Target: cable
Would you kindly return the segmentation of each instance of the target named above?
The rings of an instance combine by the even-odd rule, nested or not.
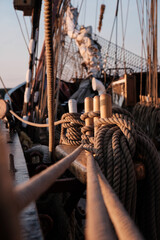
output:
[[[17,13],[15,9],[15,13],[19,24],[22,35],[27,48],[27,49],[30,54],[27,42],[25,38],[21,24]]]
[[[85,27],[86,15],[87,3],[87,0],[85,0],[84,9],[85,7],[84,12],[84,18],[83,23],[84,21],[84,25]]]
[[[95,21],[95,33],[96,35],[96,31],[97,19],[97,14],[98,4],[98,0],[97,0],[96,4],[96,8]]]
[[[25,26],[28,39],[28,42],[30,40],[28,30],[27,26],[24,15],[23,16],[24,24]]]

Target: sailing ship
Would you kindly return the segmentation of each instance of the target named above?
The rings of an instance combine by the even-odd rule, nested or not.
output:
[[[160,239],[159,225],[160,219],[160,161],[158,152],[159,144],[159,105],[157,49],[157,1],[151,0],[149,5],[151,16],[148,20],[152,29],[148,29],[147,47],[148,59],[143,58],[129,52],[94,34],[91,26],[87,27],[78,25],[78,10],[67,0],[44,1],[45,28],[45,40],[40,57],[37,64],[36,50],[38,39],[39,22],[42,0],[28,1],[13,0],[15,9],[23,11],[25,16],[32,16],[33,25],[29,47],[29,65],[26,75],[26,81],[15,88],[6,93],[4,100],[0,99],[0,106],[1,130],[5,136],[5,140],[9,146],[8,153],[2,139],[1,144],[2,168],[0,172],[1,183],[0,188],[2,197],[0,203],[3,211],[0,218],[4,228],[0,230],[1,239],[100,239]],[[101,30],[105,5],[101,4],[98,30]],[[115,17],[117,18],[119,1],[117,1]],[[7,161],[9,161],[10,169],[10,175],[8,172]],[[124,55],[122,60],[120,55],[121,51]],[[35,201],[36,205],[30,203]]]

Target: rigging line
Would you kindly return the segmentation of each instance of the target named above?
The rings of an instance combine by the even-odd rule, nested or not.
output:
[[[30,41],[29,34],[26,22],[24,15],[23,14],[23,18],[26,31],[28,39],[29,42],[29,39]]]
[[[84,25],[85,27],[86,16],[86,12],[87,4],[87,0],[85,0],[84,9],[85,7],[84,12],[84,18],[83,23],[84,21]]]
[[[140,1],[142,12],[142,17],[141,26],[143,21],[142,31],[143,29],[143,35],[145,32],[146,38],[146,44],[148,40],[147,37],[147,27],[145,26],[144,15],[144,0],[143,0],[143,4],[142,5],[142,0]]]
[[[131,0],[128,0],[127,11],[126,21],[125,25],[125,29],[124,34],[126,35],[127,26],[129,13],[130,1]]]
[[[29,50],[28,45],[25,38],[21,24],[17,13],[15,9],[15,13],[19,24],[22,35],[27,48],[27,49],[30,54]]]
[[[144,47],[142,43],[141,56],[141,70],[140,83],[140,93],[142,96],[142,65],[143,59],[142,61],[143,55]],[[142,13],[142,29],[144,29],[144,0],[143,0]]]
[[[140,11],[138,3],[138,0],[136,0],[138,13],[139,21],[140,27],[142,38],[142,43],[144,47],[144,51],[145,59],[146,59],[145,44],[144,45],[143,33],[142,24],[140,18]]]
[[[106,59],[108,58],[109,50],[111,45],[111,41],[114,29],[114,25],[115,25],[116,18],[114,18],[114,22],[113,23],[110,37],[108,46],[107,50]]]
[[[109,55],[109,50],[111,45],[111,41],[113,33],[116,20],[116,16],[118,12],[118,6],[119,0],[117,0],[117,3],[115,15],[112,27],[110,38],[107,51],[106,58],[106,62],[107,64],[108,53]]]
[[[62,69],[62,75],[63,73],[64,67],[66,63],[69,51],[71,46],[72,40],[71,38],[69,45],[68,50],[68,51],[66,55],[64,63]],[[82,0],[81,3],[77,17],[76,22],[75,26],[76,24],[77,26],[78,18],[79,16],[81,11],[84,0]]]
[[[98,4],[98,0],[97,0],[96,4],[96,8],[95,19],[95,30],[94,31],[96,36],[96,31],[97,19],[98,18],[97,14]]]
[[[148,0],[144,1],[146,2],[146,21],[148,24],[147,25],[148,27],[146,35],[146,41],[149,48],[149,42],[150,30],[151,22],[150,18],[149,9]]]
[[[122,47],[124,51],[125,45],[125,40],[127,27],[129,12],[130,0],[128,0],[127,8],[126,15],[125,26],[125,28],[123,24],[123,35],[124,33],[123,38],[123,43]],[[122,0],[121,1],[121,16],[123,20],[123,16],[122,9],[123,9],[122,6]],[[124,55],[124,64],[125,62],[125,53]]]
[[[121,12],[121,18],[122,32],[122,43],[121,54],[121,58],[123,55],[123,59],[124,69],[126,68],[125,63],[125,54],[124,50],[125,44],[125,39],[124,28],[123,17],[123,13],[122,0],[120,0]]]
[[[55,57],[55,68],[54,72],[55,74],[54,78],[56,82],[56,78],[58,71],[57,71],[59,63],[58,65],[58,59],[60,51],[61,41],[61,28],[59,28],[59,30],[56,36],[56,38],[55,38],[57,43],[58,43],[55,47],[54,51]],[[57,117],[57,112],[59,97],[60,79],[61,80],[58,75],[58,81],[57,86],[55,90],[56,94],[57,92],[56,96],[56,100],[55,113],[55,120]],[[62,21],[62,16],[59,22],[59,25],[61,25]]]
[[[141,66],[140,81],[140,95],[141,97],[142,95],[142,65],[143,51],[143,44],[142,42],[141,53]],[[141,19],[142,28],[143,30],[144,24],[144,0],[143,0],[142,15],[142,21]],[[140,97],[140,103],[142,100],[142,98]],[[143,35],[143,32],[142,33]]]

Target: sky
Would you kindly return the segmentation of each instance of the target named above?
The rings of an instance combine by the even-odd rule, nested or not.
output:
[[[19,84],[25,81],[26,72],[28,68],[29,57],[27,48],[23,38],[17,18],[13,6],[13,0],[0,0],[0,75],[4,82],[7,87],[14,87]],[[115,13],[116,6],[117,0],[72,0],[72,4],[79,9],[81,8],[79,19],[79,25],[92,26],[95,33],[108,40],[110,39]],[[123,25],[125,25],[126,21],[128,1],[130,2],[128,13],[128,17],[125,40],[125,48],[130,51],[135,53],[141,56],[141,40],[140,27],[138,17],[137,7],[136,0],[120,0],[119,12],[118,17],[118,45],[122,46],[122,10],[123,12]],[[105,12],[103,20],[102,29],[100,33],[98,32],[97,27],[99,19],[100,9],[101,4],[106,4]],[[40,24],[41,28],[40,29],[39,54],[40,54],[43,41],[44,37],[43,9],[42,8],[41,20]],[[23,16],[23,12],[17,11],[18,16],[20,20],[27,43],[29,42]],[[25,17],[25,22],[26,22],[28,31],[30,37],[31,29],[31,21],[30,17]],[[115,43],[115,27],[111,41]],[[160,14],[158,12],[158,18],[160,18]],[[139,3],[144,1],[143,0],[139,0]],[[0,84],[0,88],[2,88],[1,82]],[[42,0],[42,5],[44,4]],[[160,36],[158,35],[158,36],[160,40]]]

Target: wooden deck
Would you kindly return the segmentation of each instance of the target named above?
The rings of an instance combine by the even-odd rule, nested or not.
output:
[[[15,133],[10,134],[4,123],[0,121],[0,127],[3,133],[6,140],[6,144],[7,144],[9,148],[8,157],[8,164],[11,172],[12,171],[14,175],[15,186],[16,185],[28,180],[29,178],[28,172],[25,160],[19,139],[18,135],[19,134]],[[22,239],[29,240],[39,240],[44,239],[41,230],[39,220],[35,203],[32,203],[25,209],[21,212],[20,219],[22,235]]]

